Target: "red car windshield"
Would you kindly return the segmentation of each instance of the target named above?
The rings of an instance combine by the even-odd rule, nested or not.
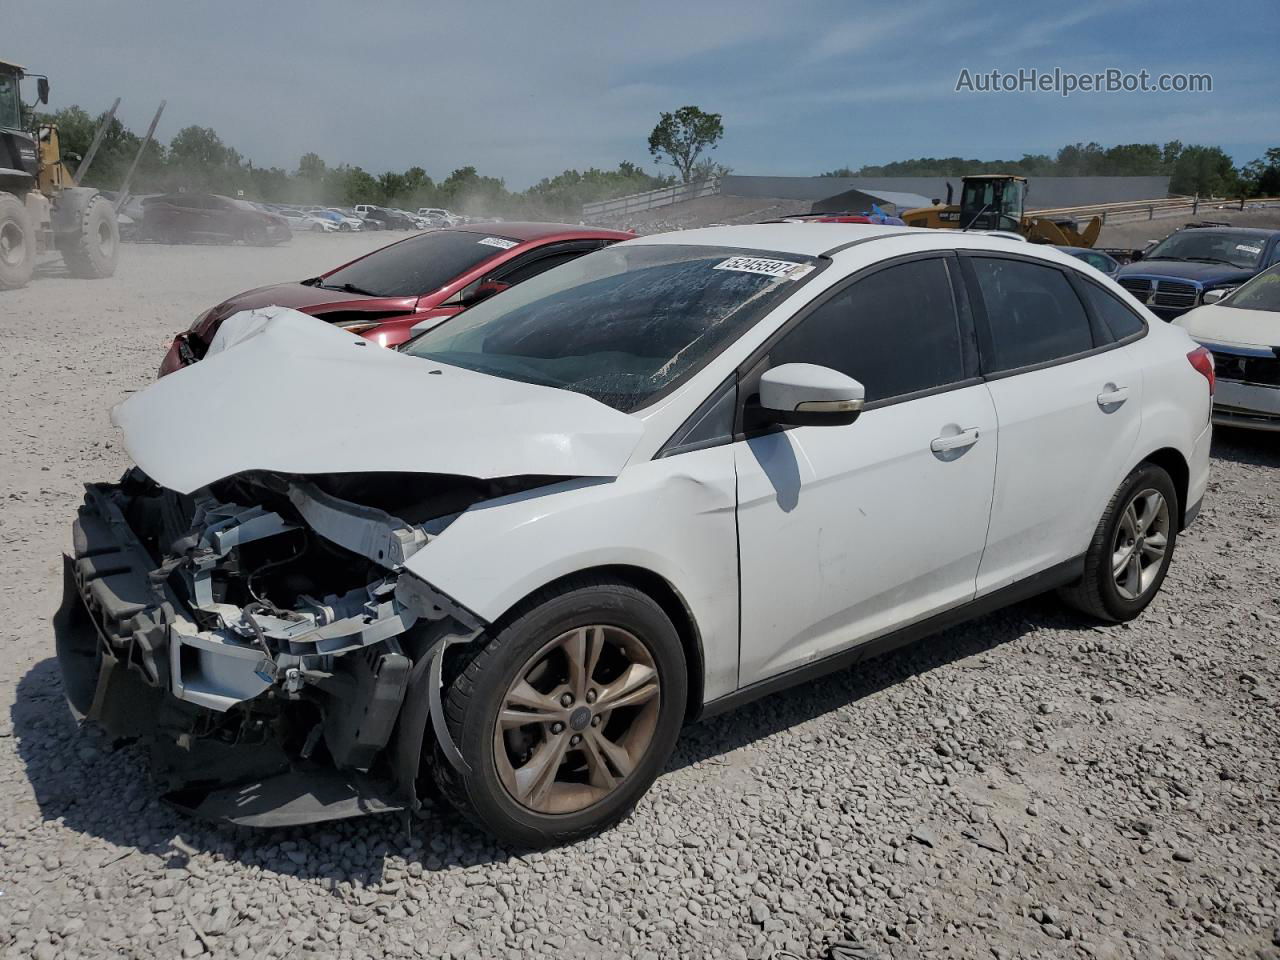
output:
[[[335,289],[381,297],[403,297],[418,296],[437,290],[483,262],[517,245],[518,241],[496,235],[461,231],[439,231],[412,238],[377,251],[326,276],[316,285],[326,289]]]

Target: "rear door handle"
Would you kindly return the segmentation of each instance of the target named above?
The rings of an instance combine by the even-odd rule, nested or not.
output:
[[[1098,394],[1096,399],[1099,406],[1103,408],[1112,407],[1120,407],[1128,398],[1129,388],[1109,383],[1104,386],[1103,391]]]
[[[943,453],[967,448],[975,444],[979,438],[979,432],[977,428],[971,428],[954,435],[938,437],[931,442],[930,449],[935,453]]]

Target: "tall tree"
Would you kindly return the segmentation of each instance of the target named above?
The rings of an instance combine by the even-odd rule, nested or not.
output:
[[[683,182],[690,182],[700,157],[704,151],[714,150],[724,133],[721,115],[706,112],[695,106],[685,106],[672,113],[664,112],[647,140],[650,152],[657,162],[668,162],[677,168]]]

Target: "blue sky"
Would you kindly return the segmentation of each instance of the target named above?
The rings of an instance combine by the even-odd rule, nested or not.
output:
[[[1280,23],[1279,0],[1230,0],[1212,6],[1190,0],[1076,0],[1070,4],[981,0],[729,2],[652,0],[642,5],[559,0],[426,3],[403,0],[219,0],[79,0],[5,0],[0,55],[52,76],[54,108],[75,102],[95,112],[122,96],[121,119],[141,132],[161,97],[169,101],[158,135],[165,141],[187,123],[211,126],[256,164],[292,167],[307,150],[377,172],[420,164],[436,179],[468,162],[518,188],[566,168],[649,161],[645,140],[660,111],[691,103],[723,114],[727,133],[714,158],[743,174],[801,175],[919,156],[1013,158],[1078,141],[1220,144],[1241,163],[1280,143],[1280,98],[1276,97]],[[1210,73],[1212,93],[1012,94],[955,93],[958,72],[1055,68],[1082,73],[1107,69]]]

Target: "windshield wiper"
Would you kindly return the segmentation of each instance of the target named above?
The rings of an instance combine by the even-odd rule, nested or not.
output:
[[[373,297],[381,296],[380,294],[364,289],[350,283],[345,283],[334,285],[319,283],[318,286],[324,289],[334,290]]]
[[[1192,257],[1186,259],[1198,262],[1217,263],[1225,264],[1233,266],[1240,266],[1232,261],[1220,258],[1210,257]]]
[[[1169,255],[1160,255],[1156,256],[1148,256],[1141,258],[1145,261],[1156,260],[1167,260],[1172,261],[1187,262],[1189,258]]]

